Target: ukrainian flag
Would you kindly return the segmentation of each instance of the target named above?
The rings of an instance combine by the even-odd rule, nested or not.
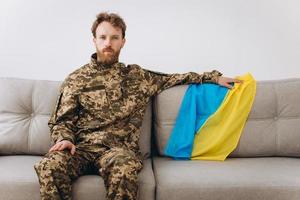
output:
[[[244,83],[232,83],[234,89],[229,89],[220,85],[208,83],[202,84],[193,84],[189,85],[184,97],[173,129],[164,151],[165,155],[170,156],[176,159],[205,160],[217,160],[224,161],[229,154],[236,148],[244,126],[253,104],[256,92],[256,81],[250,73],[240,76],[235,77]]]

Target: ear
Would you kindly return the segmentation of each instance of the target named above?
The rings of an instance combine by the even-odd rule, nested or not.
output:
[[[96,47],[96,39],[97,38],[93,37],[93,42]]]
[[[122,42],[121,48],[123,48],[124,44],[125,46],[126,41],[125,37],[124,39],[123,37]]]

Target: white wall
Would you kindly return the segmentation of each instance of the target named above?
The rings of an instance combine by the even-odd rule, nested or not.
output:
[[[94,51],[90,29],[97,13],[103,11],[116,12],[124,18],[127,24],[127,42],[121,54],[120,61],[130,64],[135,63],[152,70],[167,72],[185,72],[190,71],[201,72],[217,69],[223,72],[225,76],[234,76],[251,72],[257,80],[278,79],[293,77],[300,77],[300,1],[296,0],[200,0],[178,1],[165,0],[137,1],[126,1],[82,0],[78,1],[66,0],[1,0],[0,5],[0,76],[53,80],[63,80],[65,76],[85,63],[89,62],[90,56]]]

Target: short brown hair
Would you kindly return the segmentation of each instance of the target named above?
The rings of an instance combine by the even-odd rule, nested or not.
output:
[[[105,21],[106,21],[112,24],[112,26],[120,28],[122,31],[122,35],[124,39],[125,37],[126,25],[123,19],[118,15],[114,13],[113,13],[101,12],[103,13],[99,13],[96,17],[96,19],[93,24],[91,30],[94,37],[96,37],[96,30],[99,24]]]

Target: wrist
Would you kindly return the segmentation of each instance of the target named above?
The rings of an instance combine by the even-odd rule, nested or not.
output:
[[[214,70],[212,71],[213,77],[213,81],[218,84],[219,84],[219,80],[222,75],[222,73],[216,70]]]

